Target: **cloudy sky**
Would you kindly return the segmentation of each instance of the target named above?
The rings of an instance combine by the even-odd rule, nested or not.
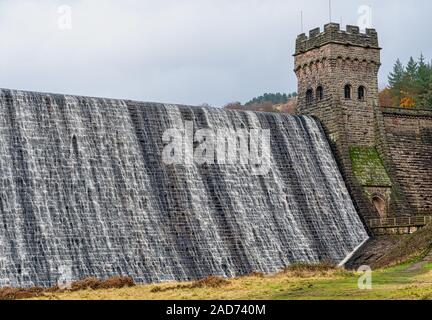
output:
[[[296,79],[292,69],[295,38],[301,31],[300,11],[303,11],[304,31],[326,24],[329,20],[328,0],[307,0],[303,1],[275,0],[79,0],[72,1],[42,0],[0,0],[0,87],[18,89],[174,103],[195,104],[208,103],[217,107],[231,101],[246,101],[265,92],[291,92],[296,90]],[[370,24],[378,30],[383,51],[380,85],[385,86],[388,73],[398,56],[405,62],[410,55],[419,56],[422,51],[427,58],[432,59],[431,20],[432,4],[429,0],[370,0],[354,1],[332,0],[332,20],[346,24]],[[371,15],[365,13],[365,6],[371,7]]]

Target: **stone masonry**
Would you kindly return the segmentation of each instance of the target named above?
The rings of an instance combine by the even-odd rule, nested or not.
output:
[[[295,55],[295,72],[298,79],[299,113],[316,116],[321,121],[332,144],[351,194],[362,218],[366,223],[369,219],[431,214],[432,190],[432,166],[431,153],[432,112],[414,110],[388,109],[379,107],[378,90],[378,73],[380,66],[380,50],[377,32],[373,29],[367,29],[364,34],[355,26],[348,26],[342,31],[339,24],[331,23],[324,26],[324,30],[317,28],[310,31],[308,36],[302,34],[297,37]]]
[[[382,130],[379,136],[380,148],[394,182],[398,184],[399,192],[403,199],[410,213],[415,215],[422,216],[432,215],[432,112],[424,110],[411,110],[392,108],[380,108],[380,112],[377,120]]]

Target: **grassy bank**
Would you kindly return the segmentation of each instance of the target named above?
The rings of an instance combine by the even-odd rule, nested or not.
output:
[[[333,269],[317,270],[291,270],[270,276],[265,276],[258,274],[240,278],[227,280],[217,279],[191,283],[169,283],[157,285],[147,285],[116,289],[92,290],[83,290],[74,292],[56,293],[47,293],[37,299],[129,299],[160,300],[169,299],[184,300],[216,299],[220,300],[233,299],[254,299],[289,300],[304,299],[308,300],[315,299],[333,300],[354,299],[432,299],[432,263],[413,268],[413,264],[406,264],[391,268],[372,272],[372,290],[359,290],[357,285],[360,274]]]

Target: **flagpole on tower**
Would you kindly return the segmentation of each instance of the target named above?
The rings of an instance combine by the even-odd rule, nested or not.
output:
[[[332,21],[332,4],[331,0],[329,0],[329,19],[330,21],[329,20],[330,24]]]
[[[304,31],[303,24],[303,11],[301,11],[301,33],[305,32]]]

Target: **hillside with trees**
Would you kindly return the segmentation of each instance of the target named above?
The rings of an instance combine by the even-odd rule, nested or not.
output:
[[[432,110],[432,61],[428,62],[422,54],[416,61],[412,56],[405,66],[399,59],[395,63],[392,71],[388,77],[388,87],[379,92],[379,98],[380,106],[387,107],[397,107],[427,109]],[[264,112],[273,112],[294,113],[297,106],[297,93],[290,94],[282,93],[266,93],[258,97],[252,99],[244,104],[240,102],[233,102],[223,106],[227,109],[259,111]]]
[[[287,93],[276,93],[274,94],[266,93],[261,96],[254,98],[250,101],[245,104],[247,106],[268,102],[270,102],[275,105],[280,104],[286,103],[292,98],[297,96],[297,93],[285,94]]]
[[[422,54],[417,61],[411,57],[405,67],[398,58],[388,78],[389,87],[380,92],[380,102],[381,106],[386,106],[412,108],[432,109],[432,63],[426,61]]]
[[[258,97],[252,99],[243,105],[241,102],[235,102],[229,103],[223,108],[234,110],[247,110],[251,111],[272,112],[294,113],[297,105],[297,93],[294,92],[290,94],[282,93],[266,93]]]

